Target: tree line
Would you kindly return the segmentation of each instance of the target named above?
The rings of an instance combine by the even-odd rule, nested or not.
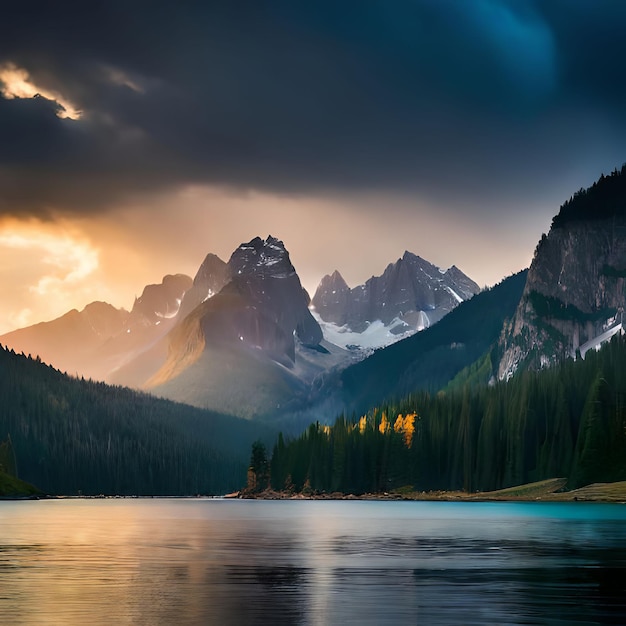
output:
[[[626,338],[616,337],[600,351],[588,353],[584,361],[568,361],[549,370],[521,373],[509,381],[481,387],[466,386],[433,393],[421,391],[378,407],[361,416],[339,416],[332,426],[314,423],[299,437],[287,440],[280,434],[274,446],[270,462],[269,481],[273,488],[299,491],[356,493],[383,492],[398,489],[488,491],[554,477],[568,477],[568,488],[626,479]]]
[[[257,439],[271,440],[273,432],[263,425],[155,398],[147,394],[90,380],[74,379],[34,359],[0,347],[0,437],[11,442],[0,449],[0,462],[18,476],[50,494],[190,495],[199,494],[221,494],[237,489],[246,478],[247,457],[251,442]]]
[[[559,212],[553,219],[552,227],[562,227],[570,222],[593,219],[606,219],[626,215],[626,163],[620,169],[616,169],[608,176],[603,175],[588,188],[581,188],[562,205]]]

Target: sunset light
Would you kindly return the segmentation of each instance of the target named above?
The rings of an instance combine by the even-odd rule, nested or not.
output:
[[[9,220],[0,225],[0,260],[3,291],[8,285],[15,284],[15,300],[23,302],[21,306],[11,306],[11,298],[6,290],[3,296],[5,315],[0,325],[4,331],[11,330],[11,323],[33,323],[42,312],[46,316],[62,313],[73,307],[83,308],[86,299],[96,296],[99,290],[99,279],[95,276],[99,267],[99,251],[85,237],[74,231],[55,225],[32,221],[26,224]]]
[[[0,35],[0,622],[17,626],[127,624],[194,626],[304,624],[369,626],[626,622],[626,0],[263,0],[184,2],[55,2],[3,2]]]
[[[39,96],[55,102],[58,106],[57,115],[60,118],[66,118],[74,120],[80,119],[82,112],[76,109],[73,104],[56,92],[45,89],[34,84],[28,72],[12,63],[6,63],[0,66],[0,92],[4,98],[10,99],[19,98],[31,98]]]

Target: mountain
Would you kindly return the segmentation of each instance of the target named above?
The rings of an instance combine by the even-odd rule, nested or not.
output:
[[[47,363],[52,363],[61,370],[74,374],[84,372],[87,376],[91,371],[91,355],[94,350],[116,334],[123,332],[128,321],[129,313],[122,309],[117,309],[111,305],[103,302],[93,302],[80,311],[73,309],[57,319],[17,330],[0,336],[0,342],[16,351],[39,356]]]
[[[344,360],[343,351],[323,341],[322,330],[309,311],[309,298],[301,283],[282,241],[270,236],[265,240],[258,237],[239,246],[230,257],[226,270],[230,280],[217,294],[201,303],[174,328],[168,337],[168,355],[163,365],[147,383],[147,387],[158,395],[200,406],[248,417],[268,416],[307,395],[311,383],[318,374]]]
[[[308,295],[304,290],[283,242],[271,236],[264,240],[258,237],[239,246],[226,263],[213,254],[207,255],[193,280],[183,275],[166,276],[160,285],[147,285],[129,312],[101,303],[89,305],[81,312],[74,311],[58,320],[11,333],[1,338],[9,347],[39,356],[45,361],[72,373],[122,386],[145,389],[165,398],[233,415],[301,423],[312,409],[316,416],[342,410],[346,396],[351,407],[355,396],[360,394],[358,382],[345,384],[346,395],[336,390],[345,383],[338,372],[368,355],[366,350],[352,348],[378,345],[371,340],[384,334],[383,345],[414,333],[419,325],[428,326],[478,291],[478,287],[455,266],[444,272],[408,251],[379,277],[373,277],[364,285],[351,290],[338,272],[324,278],[316,294],[317,303],[327,322],[313,316]],[[413,381],[417,375],[401,372],[397,381]],[[456,346],[454,356],[463,355],[460,367],[467,365],[464,349]],[[375,381],[368,392],[383,388]],[[361,344],[346,340],[353,334]],[[452,367],[449,376],[454,376],[459,368]]]
[[[479,286],[454,265],[445,272],[418,256],[406,251],[402,257],[387,267],[381,276],[373,276],[363,284],[351,289],[338,271],[324,277],[317,289],[312,301],[313,306],[326,338],[336,344],[354,349],[381,347],[435,324],[460,303],[479,293]]]
[[[0,338],[5,345],[17,351],[39,356],[43,361],[73,374],[118,385],[147,389],[164,397],[245,417],[268,416],[308,400],[324,374],[354,360],[350,353],[325,341],[319,325],[309,311],[309,296],[303,288],[282,241],[270,236],[265,240],[258,237],[239,246],[226,263],[213,254],[207,255],[193,280],[185,275],[166,276],[160,285],[147,285],[129,312],[104,303],[91,303],[82,312],[72,311],[58,319],[9,333]]]
[[[155,398],[140,392],[107,385],[103,383],[71,378],[40,362],[0,347],[0,431],[11,442],[11,455],[6,455],[6,444],[0,443],[0,465],[4,466],[5,472],[0,471],[0,490],[15,491],[19,484],[9,484],[3,474],[11,473],[51,494],[123,494],[192,495],[199,493],[223,494],[239,488],[245,481],[251,443],[257,440],[268,441],[276,435],[268,426]]]
[[[483,358],[486,362],[482,382],[486,385],[497,364],[497,356],[493,350],[499,340],[504,323],[514,315],[525,285],[527,272],[523,271],[507,278],[497,285],[462,303],[435,325],[408,338],[375,352],[370,357],[347,368],[341,372],[339,385],[344,410],[348,415],[353,411],[360,413],[391,399],[401,397],[420,389],[436,392],[444,387],[466,368]]]
[[[192,286],[184,293],[178,314],[178,319],[182,320],[198,305],[217,294],[229,281],[230,278],[227,264],[221,259],[213,253],[209,253],[205,258],[197,272],[193,280]]]
[[[502,354],[498,369],[499,379],[508,379],[520,368],[538,369],[552,365],[569,357],[584,357],[588,350],[597,346],[617,332],[622,332],[622,320],[626,297],[626,166],[607,177],[603,176],[587,190],[581,190],[562,206],[559,213],[554,219],[549,233],[541,238],[535,252],[522,298],[511,322],[504,330],[501,344]]]
[[[180,308],[183,297],[192,284],[190,277],[182,274],[166,275],[160,284],[152,284],[145,287],[140,297],[136,298],[130,315],[138,320],[143,318],[147,324],[155,324],[165,319],[171,319],[176,316]]]
[[[74,309],[57,319],[17,330],[0,336],[0,343],[16,351],[39,356],[45,362],[53,365],[62,371],[98,380],[107,380],[114,371],[149,347],[173,327],[184,294],[192,285],[191,277],[181,274],[165,276],[160,284],[147,285],[129,312],[103,302],[94,302],[88,305],[80,312]]]

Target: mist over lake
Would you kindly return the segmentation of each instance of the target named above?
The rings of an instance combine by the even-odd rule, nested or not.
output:
[[[626,615],[626,506],[574,503],[480,503],[337,501],[241,501],[197,499],[78,500],[0,502],[0,613],[7,624],[429,624],[625,623]]]

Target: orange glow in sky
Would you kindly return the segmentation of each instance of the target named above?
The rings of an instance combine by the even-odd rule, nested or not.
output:
[[[185,273],[193,277],[205,256],[211,251],[227,261],[235,247],[257,236],[273,235],[284,241],[302,283],[312,297],[322,276],[338,269],[351,287],[385,271],[406,249],[445,269],[455,264],[482,286],[492,284],[530,264],[532,252],[541,233],[521,222],[509,228],[510,237],[495,239],[487,225],[477,221],[473,229],[462,228],[426,205],[407,218],[406,205],[410,200],[369,197],[355,198],[322,198],[279,196],[257,192],[239,193],[199,186],[125,205],[96,216],[64,217],[46,221],[7,218],[0,222],[0,333],[60,316],[73,308],[80,310],[96,299],[128,310],[147,284],[160,282],[164,274]],[[403,220],[404,228],[398,231],[398,221]]]
[[[91,300],[107,293],[112,295],[100,275],[99,250],[80,232],[66,224],[46,223],[36,221],[20,222],[16,220],[4,220],[0,225],[0,291],[2,298],[0,321],[0,332],[46,320],[64,313],[73,308],[81,308]]]
[[[49,100],[55,101],[61,107],[56,114],[61,118],[78,119],[81,117],[81,112],[74,107],[70,102],[61,95],[57,93],[38,86],[33,83],[27,71],[18,67],[12,63],[0,65],[0,92],[6,99],[21,98],[32,98],[39,95]]]

